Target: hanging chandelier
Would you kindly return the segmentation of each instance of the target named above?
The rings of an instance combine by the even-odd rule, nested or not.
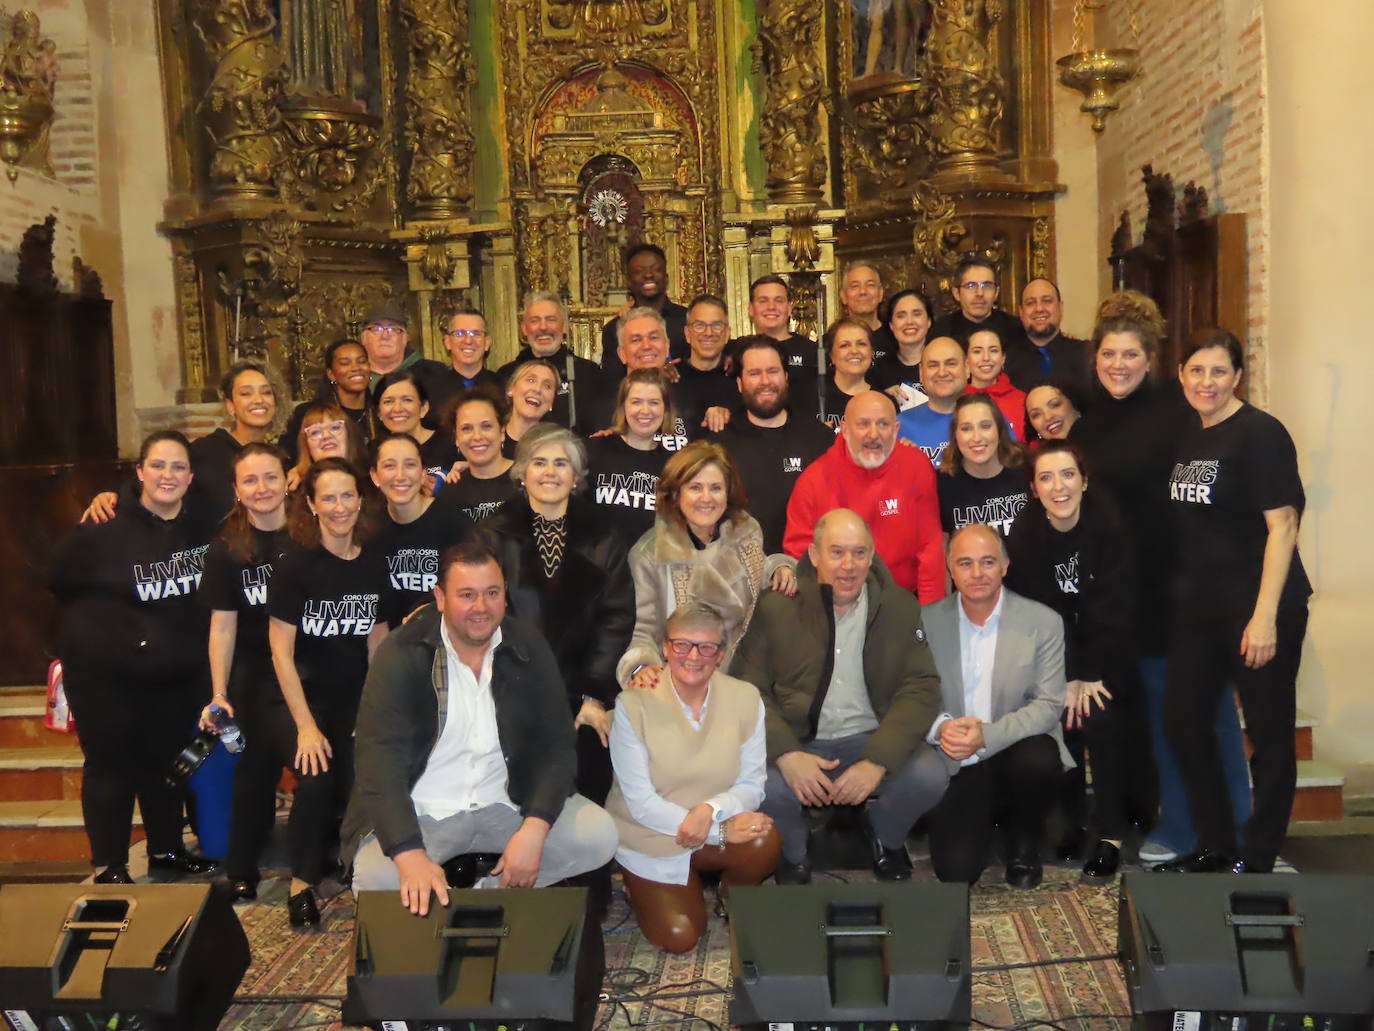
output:
[[[1139,28],[1137,15],[1131,0],[1123,0],[1128,12],[1130,29],[1135,43],[1135,49],[1084,49],[1084,31],[1088,11],[1100,11],[1106,3],[1093,0],[1075,0],[1073,19],[1073,52],[1057,60],[1060,83],[1085,95],[1079,110],[1093,116],[1092,128],[1099,133],[1104,130],[1107,115],[1119,109],[1120,103],[1115,94],[1118,87],[1134,78],[1139,70]]]

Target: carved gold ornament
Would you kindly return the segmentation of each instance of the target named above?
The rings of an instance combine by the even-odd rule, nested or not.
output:
[[[0,159],[6,163],[6,173],[12,184],[17,178],[19,165],[35,167],[50,177],[53,173],[48,159],[47,138],[54,114],[53,101],[58,72],[55,42],[42,37],[39,17],[32,10],[20,10],[9,19],[9,35],[0,58]]]
[[[1076,0],[1073,18],[1074,32],[1071,53],[1057,60],[1060,83],[1085,95],[1079,110],[1092,116],[1092,129],[1100,134],[1105,128],[1107,116],[1121,107],[1115,95],[1117,88],[1135,77],[1140,69],[1139,50],[1139,28],[1137,14],[1130,0],[1125,0],[1129,18],[1129,25],[1138,49],[1099,49],[1085,50],[1083,42],[1088,11],[1099,11],[1106,6],[1105,0]]]
[[[613,223],[622,224],[626,221],[629,211],[627,199],[619,193],[609,189],[598,190],[588,201],[588,215],[597,226],[606,227]]]
[[[762,10],[754,51],[756,66],[765,76],[765,103],[759,119],[759,134],[767,165],[767,185],[772,201],[784,204],[813,204],[822,201],[827,172],[820,113],[827,101],[824,67],[815,46],[821,35],[823,6],[813,0],[767,0]]]

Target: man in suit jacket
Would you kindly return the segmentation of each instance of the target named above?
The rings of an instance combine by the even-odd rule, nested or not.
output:
[[[998,819],[1008,831],[1006,879],[1015,888],[1033,888],[1043,877],[1038,848],[1045,819],[1057,795],[1062,770],[1073,765],[1058,729],[1066,692],[1062,619],[1052,610],[1002,587],[1008,563],[1001,537],[990,527],[974,524],[958,530],[949,540],[947,556],[955,594],[923,607],[922,619],[941,680],[943,711],[934,721],[927,739],[944,753],[952,773],[948,791],[931,815],[930,844],[934,871],[942,881],[976,883],[988,863],[994,822]]]

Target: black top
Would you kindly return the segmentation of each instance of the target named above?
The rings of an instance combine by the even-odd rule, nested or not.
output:
[[[1233,617],[1247,617],[1253,610],[1261,579],[1263,556],[1269,534],[1263,512],[1292,506],[1301,517],[1306,502],[1293,441],[1282,423],[1269,414],[1246,403],[1236,413],[1213,427],[1203,428],[1196,414],[1189,420],[1180,439],[1168,485],[1171,513],[1178,540],[1177,596],[1184,613],[1200,609],[1224,612]],[[1312,590],[1296,548],[1280,598],[1281,608],[1304,603]]]
[[[867,376],[868,381],[875,390],[886,390],[901,383],[920,390],[920,364],[908,366],[901,361],[899,352],[895,348],[880,359],[875,357],[873,365]]]
[[[386,511],[382,513],[382,527],[369,544],[369,550],[380,554],[385,563],[388,579],[387,611],[389,624],[394,627],[408,614],[420,605],[433,601],[440,556],[448,547],[462,539],[471,530],[472,522],[461,508],[436,499],[417,519],[407,524],[396,523]]]
[[[671,452],[661,443],[651,451],[643,451],[633,447],[618,435],[590,439],[587,443],[589,498],[595,506],[601,522],[619,536],[629,549],[653,525],[655,516],[655,497],[657,480]]]
[[[725,447],[735,463],[745,487],[748,511],[761,526],[764,550],[768,554],[781,553],[787,518],[787,506],[796,482],[804,469],[834,445],[835,434],[808,414],[792,410],[783,426],[772,428],[760,427],[751,422],[744,410],[737,410],[726,428],[713,438]]]
[[[434,386],[426,385],[430,392],[430,411],[436,414],[436,419],[441,419],[444,409],[451,400],[461,392],[474,386],[483,385],[495,386],[504,392],[503,381],[497,374],[483,367],[475,376],[470,379],[461,375],[457,370],[450,368],[448,377],[436,378]]]
[[[411,371],[423,386],[430,403],[429,409],[422,421],[423,425],[432,429],[438,429],[439,406],[433,403],[435,397],[444,396],[454,375],[451,368],[446,364],[430,359],[422,357],[419,353],[408,347],[402,361],[393,371]],[[374,370],[369,381],[369,391],[373,390],[384,374]]]
[[[714,370],[699,370],[687,360],[676,365],[680,379],[671,388],[673,403],[686,428],[688,436],[694,439],[702,435],[704,431],[701,425],[707,408],[717,406],[732,410],[739,402],[739,393],[735,378],[725,371],[723,359]]]
[[[817,419],[833,433],[838,431],[843,419],[846,407],[853,396],[842,391],[836,383],[833,375],[827,377],[825,381],[824,406],[823,418],[819,406],[814,410]],[[797,405],[793,404],[788,407],[795,410]]]
[[[1006,544],[1010,563],[1005,584],[1014,591],[1055,609],[1065,621],[1065,677],[1071,680],[1104,681],[1113,686],[1134,684],[1136,649],[1136,573],[1129,533],[1111,496],[1094,487],[1084,493],[1078,524],[1068,532],[1055,530],[1038,499],[1030,499],[1017,518]]]
[[[444,480],[454,463],[462,461],[462,456],[453,440],[443,435],[442,431],[435,431],[429,439],[419,446],[420,455],[426,474],[434,478],[431,485],[436,492],[441,491],[444,485]]]
[[[1023,391],[1029,391],[1031,387],[1049,377],[1065,380],[1085,391],[1089,388],[1092,371],[1092,342],[1059,334],[1042,348],[1030,339],[1023,329],[1016,339],[1003,342],[1006,355],[1005,370],[1013,385]]]
[[[1005,467],[995,476],[985,479],[976,478],[961,470],[951,476],[942,472],[937,476],[939,506],[943,533],[951,534],[965,525],[980,524],[991,526],[1005,539],[1009,534],[1014,520],[1028,499],[1027,470],[1023,467]]]
[[[898,348],[895,336],[887,325],[881,323],[878,328],[871,331],[870,338],[875,362],[896,353]]]
[[[965,317],[961,309],[957,308],[937,318],[927,333],[927,341],[942,337],[954,338],[967,350],[969,335],[981,329],[988,329],[997,333],[1005,348],[1012,341],[1025,335],[1020,319],[1004,311],[994,307],[982,322],[974,322]]]
[[[1141,650],[1148,655],[1164,655],[1171,616],[1170,582],[1176,558],[1168,498],[1168,482],[1181,433],[1194,413],[1184,400],[1176,380],[1157,382],[1148,379],[1127,398],[1114,399],[1097,383],[1091,392],[1093,402],[1073,426],[1069,438],[1083,449],[1087,465],[1086,474],[1093,490],[1107,489],[1117,502],[1135,545],[1139,588],[1138,605]]]
[[[279,444],[288,455],[293,465],[299,458],[299,450],[298,446],[299,434],[305,413],[311,406],[321,400],[330,400],[329,395],[320,395],[313,399],[296,405],[279,440]],[[356,425],[365,441],[371,440],[371,423],[367,406],[356,409],[348,408],[340,404],[340,408]]]
[[[685,361],[691,352],[685,336],[687,308],[667,299],[660,312],[664,319],[669,340],[669,360]],[[619,357],[617,328],[619,321],[618,316],[604,324],[602,331],[602,358],[600,367],[608,380],[618,383],[625,374],[626,367]]]
[[[490,516],[500,504],[518,493],[518,488],[507,474],[488,479],[481,479],[466,473],[457,482],[446,485],[440,497],[440,503],[458,508],[474,523]]]
[[[48,583],[64,609],[57,638],[57,653],[64,661],[96,664],[103,671],[144,681],[188,680],[207,667],[208,610],[196,602],[205,556],[218,518],[210,514],[203,500],[188,497],[176,519],[164,520],[143,506],[135,497],[123,496],[115,518],[103,524],[89,522],[78,525],[58,548]]]
[[[603,375],[600,368],[593,362],[571,353],[565,344],[546,359],[558,371],[559,387],[551,412],[545,417],[565,427],[579,429],[586,425],[585,402],[601,392]],[[515,359],[500,367],[496,373],[501,390],[505,392],[510,377],[519,365],[536,357],[527,346],[522,346]],[[571,425],[569,416],[573,398],[577,412],[577,425]],[[571,367],[568,361],[571,356]]]
[[[387,588],[386,568],[380,550],[364,548],[354,560],[343,560],[322,547],[293,550],[284,557],[274,575],[269,596],[269,615],[297,627],[293,662],[310,705],[340,706],[345,709],[356,707],[368,669],[368,637],[377,621],[386,619],[383,596]]]
[[[237,613],[233,660],[230,675],[231,694],[238,696],[241,688],[257,692],[261,684],[276,685],[268,640],[268,591],[274,570],[291,546],[287,530],[267,531],[252,529],[253,547],[247,562],[240,562],[232,556],[227,542],[221,537],[212,542],[206,557],[204,573],[199,592],[199,602],[211,610]]]
[[[209,503],[210,511],[222,519],[233,507],[236,495],[232,464],[233,459],[243,447],[227,429],[220,427],[212,433],[192,441],[189,446],[189,455],[194,475],[193,487]]]

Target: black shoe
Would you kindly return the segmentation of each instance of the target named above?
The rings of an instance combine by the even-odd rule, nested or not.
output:
[[[1043,868],[1039,854],[1038,843],[1031,841],[1018,841],[1010,848],[1006,866],[1006,884],[1018,889],[1028,890],[1039,886],[1043,877]]]
[[[1120,849],[1107,840],[1099,840],[1082,869],[1083,880],[1098,883],[1104,883],[1112,880],[1117,876],[1120,865]]]
[[[869,848],[871,865],[876,876],[883,881],[903,881],[911,878],[912,864],[904,847],[893,849],[883,846],[866,813],[861,821],[865,837]]]
[[[215,878],[212,883],[212,888],[218,893],[229,899],[231,904],[255,900],[257,896],[257,880],[246,878],[233,878],[225,876]]]
[[[812,868],[808,859],[796,864],[789,863],[784,859],[780,859],[774,873],[775,885],[805,885],[811,883],[812,873]]]
[[[473,853],[464,853],[453,857],[442,864],[449,887],[456,889],[470,889],[476,881],[475,870],[475,859]]]
[[[125,865],[111,865],[102,870],[94,876],[94,883],[101,884],[108,884],[129,885],[135,883]]]
[[[1056,848],[1055,855],[1060,862],[1069,863],[1081,862],[1087,854],[1088,834],[1087,829],[1083,827],[1071,827],[1065,831]]]
[[[474,865],[474,875],[477,880],[490,876],[495,866],[500,862],[501,854],[497,853],[476,852],[472,854]]]
[[[297,894],[289,897],[287,904],[290,926],[297,929],[304,929],[317,927],[320,921],[320,916],[314,892],[308,887]]]
[[[725,896],[719,887],[718,887],[714,897],[713,912],[716,917],[723,919],[728,919],[729,914]]]
[[[164,878],[176,878],[186,875],[196,876],[218,872],[218,862],[201,854],[183,851],[158,854],[149,854],[148,865],[150,875],[160,875]]]
[[[1244,871],[1244,862],[1233,857],[1205,849],[1202,849],[1169,862],[1158,864],[1152,868],[1154,872],[1175,873],[1219,873],[1240,872]]]

